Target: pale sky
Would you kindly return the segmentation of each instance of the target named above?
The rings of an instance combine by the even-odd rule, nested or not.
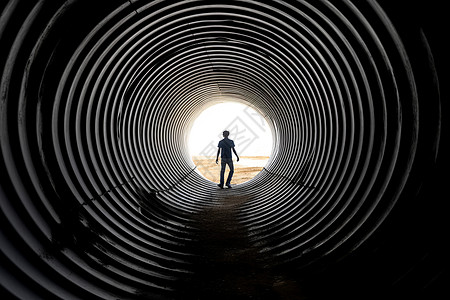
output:
[[[223,138],[222,133],[225,130],[230,131],[230,139],[234,141],[236,150],[239,156],[269,156],[272,149],[272,133],[265,119],[256,111],[252,108],[244,104],[236,102],[227,102],[214,105],[205,109],[194,122],[190,134],[188,143],[191,155],[198,155],[215,156],[217,151],[217,143]]]

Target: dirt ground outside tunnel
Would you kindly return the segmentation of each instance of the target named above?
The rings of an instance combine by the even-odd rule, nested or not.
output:
[[[241,156],[238,163],[234,157],[233,159],[233,163],[235,171],[231,183],[232,185],[236,184],[240,184],[249,180],[256,176],[260,172],[267,163],[270,157],[267,156]],[[219,183],[220,178],[220,168],[221,170],[220,157],[218,165],[215,162],[216,157],[212,156],[193,156],[192,159],[198,170],[205,178],[213,182]],[[227,165],[225,173],[225,181],[228,175],[229,169]]]

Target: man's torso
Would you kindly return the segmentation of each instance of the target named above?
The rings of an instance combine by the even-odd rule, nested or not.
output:
[[[222,149],[221,152],[221,158],[230,158],[232,157],[231,148],[235,148],[233,147],[235,146],[233,140],[227,139],[223,139],[219,142],[218,147]]]

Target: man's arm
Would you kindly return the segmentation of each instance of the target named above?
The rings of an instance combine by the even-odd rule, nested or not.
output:
[[[232,149],[237,158],[237,161],[239,161],[239,157],[237,153],[236,152],[235,148],[233,146]]]
[[[218,148],[216,159],[216,164],[218,164],[218,159],[220,152],[220,148]]]

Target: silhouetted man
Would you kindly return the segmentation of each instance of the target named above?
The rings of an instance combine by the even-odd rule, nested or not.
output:
[[[219,187],[223,190],[224,182],[224,176],[226,165],[228,164],[230,170],[227,178],[226,185],[228,188],[232,188],[230,183],[234,172],[234,167],[233,165],[231,149],[232,149],[237,158],[237,161],[239,161],[239,157],[236,152],[235,147],[233,140],[228,139],[229,131],[224,131],[223,134],[224,139],[219,141],[217,154],[216,159],[216,164],[218,164],[218,158],[221,151],[221,161],[220,182]]]

